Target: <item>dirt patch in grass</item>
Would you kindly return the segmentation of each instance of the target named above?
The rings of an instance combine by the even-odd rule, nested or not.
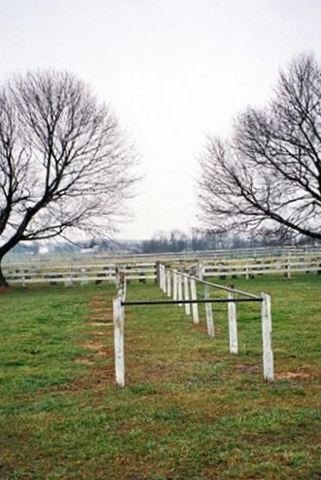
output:
[[[261,369],[259,366],[255,365],[237,364],[239,365],[235,365],[235,368],[237,372],[242,373],[258,373],[262,370]]]
[[[98,322],[89,322],[88,325],[96,327],[107,327],[107,326],[109,327],[113,325],[113,323],[112,322],[100,321]]]
[[[104,345],[99,341],[89,341],[91,342],[86,342],[81,344],[82,347],[89,350],[100,351],[104,349]]]
[[[193,324],[193,326],[194,330],[199,331],[197,332],[208,334],[207,332],[207,328],[203,326],[197,324]],[[215,327],[215,336],[216,336],[220,335],[221,331],[222,330],[218,327]]]
[[[87,319],[87,323],[99,323],[104,324],[111,323],[106,318],[106,316],[103,316],[97,315],[93,313]]]
[[[75,361],[76,364],[89,365],[93,365],[94,363],[92,359],[87,357],[78,357]]]
[[[280,380],[302,379],[307,379],[312,377],[315,376],[313,373],[300,371],[289,371],[285,372],[282,372],[278,374],[277,375],[277,379]]]
[[[93,309],[97,308],[101,308],[106,305],[106,307],[108,306],[110,310],[110,303],[109,299],[104,296],[100,295],[95,295],[90,302],[90,307]]]
[[[97,339],[92,340],[81,344],[82,347],[86,349],[91,350],[97,355],[99,356],[103,356],[107,358],[112,358],[113,356],[113,350],[109,348],[104,344],[103,344],[101,340]]]
[[[110,301],[111,300],[101,296],[94,296],[90,303],[90,312],[88,316],[88,320],[107,319],[111,319],[112,317],[112,310],[110,302]]]
[[[80,346],[85,349],[91,350],[96,357],[104,357],[107,359],[113,358],[114,353],[112,349],[108,348],[104,342],[98,337],[105,337],[109,334],[109,330],[106,331],[105,327],[108,326],[108,327],[112,326],[111,311],[110,307],[105,309],[103,305],[109,300],[100,296],[95,296],[90,303],[90,312],[87,318],[87,325],[94,327],[96,329],[89,333],[87,341],[80,343]],[[77,363],[81,363],[89,365],[94,365],[94,360],[93,356],[88,362],[88,357],[81,356],[74,361]],[[102,330],[99,329],[103,326]]]
[[[115,382],[114,368],[113,365],[95,366],[95,362],[86,357],[80,357],[75,363],[82,364],[88,366],[88,375],[83,376],[65,384],[53,387],[51,391],[64,393],[69,392],[91,391],[95,390],[99,391],[107,386],[113,385]]]
[[[146,364],[139,365],[132,365],[128,364],[127,366],[128,378],[128,382],[133,385],[138,382],[148,382],[159,381],[170,376],[171,370],[167,365],[154,366],[146,369]]]

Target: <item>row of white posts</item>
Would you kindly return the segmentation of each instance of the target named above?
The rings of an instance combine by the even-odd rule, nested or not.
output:
[[[168,297],[172,297],[175,302],[183,301],[177,304],[182,307],[184,305],[186,315],[192,315],[194,324],[199,324],[199,313],[197,299],[196,279],[190,276],[168,268],[161,264],[158,265],[158,279],[160,287]],[[125,387],[125,364],[124,331],[125,311],[123,303],[126,299],[127,287],[126,278],[117,273],[116,280],[117,295],[113,302],[114,345],[115,363],[115,372],[116,384],[121,387]],[[265,293],[261,293],[261,298],[262,308],[261,310],[262,318],[263,356],[263,376],[266,381],[274,381],[274,368],[271,335],[272,331],[271,308],[271,297]],[[209,286],[220,288],[228,292],[228,318],[229,344],[230,352],[234,354],[238,354],[238,336],[236,303],[234,300],[234,293],[240,293],[240,291],[200,281],[204,286],[204,300],[209,299]],[[215,337],[215,332],[212,303],[205,301],[205,308],[207,328],[208,336]],[[190,302],[195,300],[195,303],[184,303],[184,300]],[[247,295],[254,297],[252,294]]]
[[[196,279],[187,275],[171,269],[159,263],[158,279],[161,290],[174,300],[197,300]],[[271,296],[265,293],[261,293],[261,313],[262,333],[263,355],[263,376],[265,380],[274,381],[274,364],[272,346],[272,337]],[[229,348],[231,353],[238,354],[238,336],[237,319],[236,302],[233,302],[235,289],[225,287],[220,287],[228,292],[228,316]],[[208,336],[214,337],[215,333],[214,320],[212,307],[212,303],[205,303],[205,310]],[[190,306],[192,305],[193,322],[198,325],[199,321],[198,303],[185,303],[185,314],[190,315],[191,311]],[[209,282],[198,281],[204,285],[204,296],[205,300],[209,298]]]
[[[184,306],[186,315],[192,315],[194,325],[195,324],[199,324],[199,312],[197,300],[197,295],[196,282],[195,278],[190,277],[175,270],[170,269],[161,264],[159,266],[158,279],[161,290],[175,301],[185,300],[188,301],[197,301],[194,303],[185,303]],[[215,334],[214,324],[211,303],[205,303],[207,326],[207,331],[210,336],[214,336]],[[206,287],[204,292],[205,298],[208,297],[208,288]],[[183,303],[177,304],[182,307]]]

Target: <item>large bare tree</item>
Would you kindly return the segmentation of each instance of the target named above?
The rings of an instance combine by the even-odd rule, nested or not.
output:
[[[231,140],[223,140],[213,137],[208,139],[208,143],[201,160],[202,172],[200,182],[200,204],[209,229],[218,232],[244,231],[284,236],[307,236],[313,239],[321,240],[321,67],[312,55],[301,55],[294,59],[287,70],[280,73],[280,78],[271,103],[266,108],[261,110],[250,108],[237,118]]]
[[[124,139],[116,119],[106,106],[97,102],[87,85],[71,74],[64,72],[47,71],[16,76],[0,90],[0,285],[7,285],[1,269],[1,262],[4,256],[20,242],[48,239],[60,235],[77,237],[77,231],[84,231],[91,235],[110,233],[116,218],[121,212],[122,201],[130,195],[134,177],[132,167],[135,162],[134,150]]]

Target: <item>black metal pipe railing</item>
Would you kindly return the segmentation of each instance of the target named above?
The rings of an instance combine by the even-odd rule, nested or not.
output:
[[[255,298],[224,298],[209,299],[189,300],[162,300],[140,301],[122,301],[121,304],[123,306],[135,306],[146,305],[179,304],[193,304],[198,303],[202,304],[209,303],[231,303],[254,302],[262,302],[263,300],[260,296]]]

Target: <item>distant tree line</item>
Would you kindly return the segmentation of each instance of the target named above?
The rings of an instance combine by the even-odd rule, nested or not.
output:
[[[108,252],[123,252],[141,254],[168,252],[179,252],[230,249],[252,248],[287,245],[313,245],[320,244],[320,242],[303,236],[300,237],[290,236],[285,237],[276,235],[249,236],[245,237],[235,234],[231,236],[196,230],[189,233],[183,232],[179,230],[173,230],[169,232],[157,232],[152,238],[144,240],[127,240],[117,241],[109,239],[101,240],[93,239],[72,244],[68,242],[53,242],[47,244],[48,250],[48,254],[52,253],[71,254],[82,252],[89,255],[98,253],[102,254]],[[13,249],[13,253],[23,255],[38,255],[41,251],[39,242],[33,242],[27,245],[21,243]]]
[[[249,248],[286,244],[292,244],[309,243],[309,239],[305,237],[295,238],[290,235],[286,237],[276,234],[278,233],[266,235],[262,234],[261,236],[253,235],[242,236],[239,234],[231,234],[233,235],[200,231],[196,230],[190,234],[185,233],[178,230],[174,230],[170,232],[157,232],[151,239],[142,241],[136,245],[136,251],[140,253],[175,252],[191,251],[214,250],[226,249]]]

